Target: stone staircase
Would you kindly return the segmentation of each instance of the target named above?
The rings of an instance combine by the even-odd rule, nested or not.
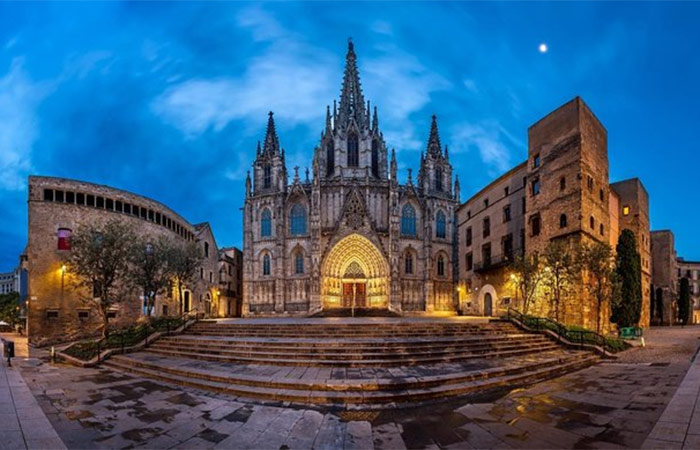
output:
[[[322,405],[392,405],[489,392],[498,389],[511,388],[558,376],[594,364],[598,358],[591,353],[565,350],[543,335],[523,333],[507,322],[499,321],[478,324],[455,320],[415,322],[388,320],[376,322],[338,323],[318,318],[319,323],[231,323],[199,322],[182,335],[161,338],[143,352],[114,356],[105,363],[109,367],[166,382],[248,398]]]

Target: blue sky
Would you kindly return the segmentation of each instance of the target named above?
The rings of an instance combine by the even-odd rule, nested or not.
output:
[[[263,139],[268,110],[273,110],[289,166],[307,167],[323,126],[326,105],[338,98],[348,36],[354,40],[365,97],[378,106],[380,123],[388,146],[396,148],[403,179],[408,167],[417,168],[420,151],[425,147],[431,114],[437,114],[443,143],[448,144],[465,200],[499,174],[526,158],[528,126],[572,97],[580,94],[608,129],[611,180],[639,176],[650,193],[652,228],[674,230],[679,255],[700,260],[700,242],[695,233],[700,211],[694,204],[698,175],[698,146],[700,58],[700,3],[524,3],[412,2],[306,3],[46,3],[0,3],[0,270],[11,270],[26,242],[26,178],[29,173],[66,177],[111,185],[160,200],[194,223],[210,220],[220,245],[240,245],[244,174],[252,162],[256,141]],[[542,41],[550,48],[545,54],[537,51]]]

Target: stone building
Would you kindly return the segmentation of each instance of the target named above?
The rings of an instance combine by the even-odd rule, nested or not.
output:
[[[185,289],[183,310],[196,309],[214,317],[219,314],[211,307],[218,299],[219,281],[214,276],[219,270],[218,249],[208,224],[192,225],[179,215],[159,202],[121,190],[102,185],[60,178],[31,176],[29,180],[28,203],[28,241],[26,250],[28,278],[27,329],[31,343],[42,343],[63,341],[94,333],[100,325],[100,319],[85,301],[92,293],[74,290],[70,274],[62,263],[70,256],[70,236],[81,224],[98,223],[117,218],[132,226],[136,233],[155,237],[166,236],[182,242],[195,241],[200,243],[204,257],[199,280]],[[141,296],[135,293],[133,301],[123,302],[110,311],[110,320],[115,326],[130,325],[146,313]],[[180,307],[176,294],[173,292],[157,298],[154,315],[179,315]]]
[[[700,261],[688,261],[683,258],[678,258],[677,261],[678,285],[680,289],[680,282],[681,278],[687,278],[689,282],[691,301],[692,308],[691,319],[692,323],[696,324],[700,323]]]
[[[668,325],[676,323],[677,319],[678,277],[678,260],[675,248],[675,238],[671,230],[656,230],[651,232],[652,272],[652,287],[655,291],[655,297],[657,302],[660,295],[663,303],[663,309],[662,314],[656,313],[653,322],[663,325]]]
[[[381,131],[377,109],[365,103],[358,72],[354,46],[349,42],[339,104],[327,108],[325,125],[318,146],[313,150],[312,173],[299,174],[296,167],[290,181],[284,153],[276,132],[273,117],[270,112],[264,144],[258,146],[252,177],[247,178],[244,217],[243,315],[295,314],[309,315],[325,310],[340,308],[370,308],[385,309],[400,314],[455,311],[453,268],[454,214],[459,195],[458,182],[453,183],[448,148],[441,145],[436,121],[433,117],[425,153],[421,157],[415,183],[409,170],[407,184],[399,184],[395,151],[389,152]]]
[[[242,270],[243,258],[241,250],[235,247],[228,247],[219,250],[219,272],[220,294],[217,315],[220,317],[240,317],[242,314]]]
[[[20,292],[20,272],[19,268],[17,268],[10,272],[0,273],[0,294],[6,294],[15,292],[18,293]]]
[[[643,259],[649,259],[649,251],[645,251],[643,242],[648,242],[649,229],[648,212],[648,198],[639,180],[630,180],[610,185],[606,130],[583,101],[576,97],[532,125],[528,131],[528,159],[495,180],[457,208],[458,243],[457,247],[459,304],[466,314],[501,314],[518,299],[510,264],[516,254],[542,253],[550,241],[559,240],[568,243],[589,243],[600,241],[614,245],[622,229],[632,227],[640,240]],[[599,312],[596,304],[582,285],[574,288],[574,301],[564,302],[561,320],[595,329],[599,314],[603,325],[608,323],[608,311],[605,307]],[[642,314],[641,324],[648,327],[648,300],[646,312]],[[619,211],[621,197],[624,208],[625,214]],[[536,310],[540,314],[547,314],[545,310]],[[642,277],[649,276],[649,267]],[[630,213],[635,221],[626,219]]]

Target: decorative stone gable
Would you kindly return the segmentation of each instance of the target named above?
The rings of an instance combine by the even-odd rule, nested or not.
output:
[[[365,217],[366,213],[364,205],[357,191],[354,191],[349,194],[345,209],[345,225],[354,230],[362,228],[365,224]]]

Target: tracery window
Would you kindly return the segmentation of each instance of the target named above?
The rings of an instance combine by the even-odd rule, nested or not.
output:
[[[266,253],[263,257],[262,267],[263,273],[263,275],[270,275],[271,271],[271,264],[270,255]]]
[[[264,171],[263,184],[265,189],[267,189],[271,187],[272,178],[271,173],[271,166],[267,163],[264,167]]]
[[[358,136],[354,132],[349,134],[347,143],[348,151],[348,167],[355,167],[359,166],[359,147]]]
[[[290,214],[290,235],[301,235],[305,234],[307,230],[306,222],[306,210],[301,204],[297,203],[292,207]]]
[[[442,211],[438,211],[436,215],[436,238],[446,238],[446,220],[445,215]]]
[[[444,256],[440,255],[437,260],[437,275],[441,277],[446,275],[445,274],[445,267]]]
[[[261,237],[267,237],[271,236],[272,220],[271,213],[269,209],[264,209],[261,215],[261,226],[260,233]]]
[[[376,139],[372,141],[371,165],[372,175],[377,178],[379,177],[379,143]]]
[[[414,207],[410,204],[406,204],[402,209],[401,228],[401,234],[404,236],[409,236],[416,237],[416,212]]]

